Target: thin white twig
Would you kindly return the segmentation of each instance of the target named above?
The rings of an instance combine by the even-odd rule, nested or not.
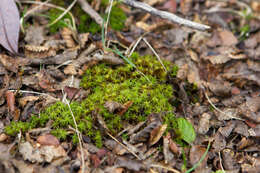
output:
[[[164,69],[166,73],[168,72],[166,68],[161,60],[161,59],[157,53],[145,38],[143,38],[144,41],[152,51],[154,53],[158,60],[160,62]]]
[[[40,5],[33,8],[29,10],[21,17],[20,22],[20,26],[23,33],[25,32],[24,29],[23,25],[21,24],[23,23],[25,18],[30,14],[33,13],[46,4],[51,0],[45,0],[47,1],[43,2],[43,4],[40,4]]]
[[[220,151],[218,152],[220,165],[222,171],[224,172],[222,173],[225,173],[225,171],[222,164],[222,160],[221,156]]]
[[[76,131],[79,142],[81,155],[82,165],[82,172],[84,173],[85,171],[85,164],[84,157],[85,159],[82,145],[81,137],[80,136],[80,132],[78,131],[78,127],[76,122],[75,117],[72,111],[69,103],[67,99],[64,99],[65,102],[69,108],[71,115],[72,116]]]
[[[135,156],[138,160],[142,160],[139,156],[132,151],[127,147],[119,141],[108,132],[106,131],[107,134],[120,145],[129,152]]]
[[[40,95],[42,95],[51,96],[45,93],[42,93],[33,91],[19,90],[10,89],[9,91],[15,92],[19,91],[17,92],[26,93],[35,94]]]
[[[175,169],[163,166],[164,165],[156,164],[152,164],[149,166],[156,168],[161,168],[166,170],[171,171],[175,173],[181,173],[181,172]]]
[[[131,46],[130,46],[130,49],[127,50],[126,53],[127,54],[127,57],[130,57],[135,50],[141,40],[142,40],[143,36],[140,36],[137,41],[134,43],[133,48],[131,49]],[[131,52],[128,54],[129,51]],[[131,51],[130,50],[131,50]]]
[[[78,0],[74,0],[70,5],[64,12],[63,10],[63,13],[51,23],[46,26],[50,26],[49,27],[51,26],[58,22],[58,21],[68,13],[75,4],[77,1]]]
[[[59,6],[56,6],[56,5],[44,2],[33,1],[27,0],[25,1],[20,1],[21,3],[32,4],[36,4],[44,6],[48,6],[49,7],[58,9],[62,11],[66,11],[66,9]],[[72,22],[72,26],[75,30],[76,28],[76,26],[74,17],[71,12],[68,12],[69,16],[70,15]]]
[[[232,119],[236,119],[238,120],[245,121],[243,119],[229,115],[230,114],[227,114],[218,108],[212,103],[207,94],[204,89],[205,96],[212,107],[219,112],[225,115],[226,116],[227,116]]]
[[[172,13],[171,13],[164,11],[158,10],[145,3],[134,0],[120,0],[120,2],[122,2],[126,4],[127,5],[137,8],[141,9],[149,13],[160,17],[168,20],[172,22],[177,23],[181,25],[187,26],[198,30],[205,30],[210,29],[210,26],[202,24],[197,23],[183,18],[177,16]]]
[[[105,26],[105,31],[104,35],[105,39],[103,40],[107,40],[107,33],[108,25],[109,21],[112,8],[113,4],[113,0],[109,0],[109,4],[108,13]]]

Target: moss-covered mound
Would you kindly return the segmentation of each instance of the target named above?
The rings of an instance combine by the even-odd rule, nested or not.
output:
[[[74,114],[79,129],[83,134],[95,140],[97,145],[101,147],[101,136],[100,132],[96,127],[96,119],[91,112],[95,111],[102,116],[111,132],[115,134],[123,128],[123,124],[134,124],[145,120],[147,116],[152,113],[166,112],[170,112],[165,115],[165,120],[168,124],[172,123],[174,117],[172,112],[173,108],[169,101],[173,96],[173,90],[172,86],[166,83],[167,75],[162,66],[155,57],[149,56],[142,57],[135,53],[130,59],[138,68],[137,70],[130,65],[129,64],[121,66],[111,66],[103,63],[92,67],[87,70],[84,75],[81,84],[84,89],[88,89],[91,91],[87,98],[80,103],[76,102],[72,102],[70,106]],[[30,129],[38,127],[43,127],[52,119],[52,134],[53,134],[61,139],[65,139],[69,136],[68,127],[70,126],[75,128],[71,114],[67,105],[60,102],[57,103],[49,107],[39,115],[35,115],[27,122],[12,122],[5,130],[8,135],[16,135],[20,130],[24,132]],[[113,101],[122,104],[129,102],[133,103],[123,115],[109,112],[103,105],[108,101]],[[166,68],[170,71],[175,68],[171,67],[169,63],[164,62]],[[147,77],[144,77],[138,70],[143,72]],[[71,135],[76,143],[76,136]]]

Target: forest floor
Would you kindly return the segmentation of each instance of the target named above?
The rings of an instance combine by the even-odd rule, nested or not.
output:
[[[128,172],[221,173],[260,173],[260,168],[260,2],[256,0],[153,0],[132,1],[122,0],[122,2],[105,0],[71,0],[33,1],[19,0],[16,5],[13,1],[0,0],[0,31],[1,35],[0,76],[0,173],[61,173],[106,172],[117,173]],[[180,25],[157,15],[163,10],[188,20]],[[148,13],[143,7],[157,9]],[[19,20],[14,17],[18,6]],[[187,21],[197,22],[191,28]],[[138,3],[147,3],[138,9]],[[6,14],[4,7],[11,10]]]

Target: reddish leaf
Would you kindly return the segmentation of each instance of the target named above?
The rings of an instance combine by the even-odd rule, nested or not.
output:
[[[79,90],[80,89],[72,87],[66,86],[65,85],[64,90],[70,100],[74,98],[76,98],[74,97],[78,94]]]
[[[20,20],[19,12],[14,0],[1,0],[0,3],[0,44],[5,48],[11,52],[13,53],[17,53],[18,51],[18,42],[20,25],[19,18]]]
[[[92,154],[90,157],[92,163],[95,168],[97,168],[101,163],[101,161],[96,154]]]
[[[14,112],[15,110],[15,96],[13,92],[9,91],[6,92],[6,97],[8,108],[10,112]]]

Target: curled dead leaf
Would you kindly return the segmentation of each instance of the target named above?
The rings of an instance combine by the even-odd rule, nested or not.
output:
[[[151,146],[158,142],[166,130],[167,128],[167,124],[164,124],[156,128],[151,131],[150,136],[149,145]]]

